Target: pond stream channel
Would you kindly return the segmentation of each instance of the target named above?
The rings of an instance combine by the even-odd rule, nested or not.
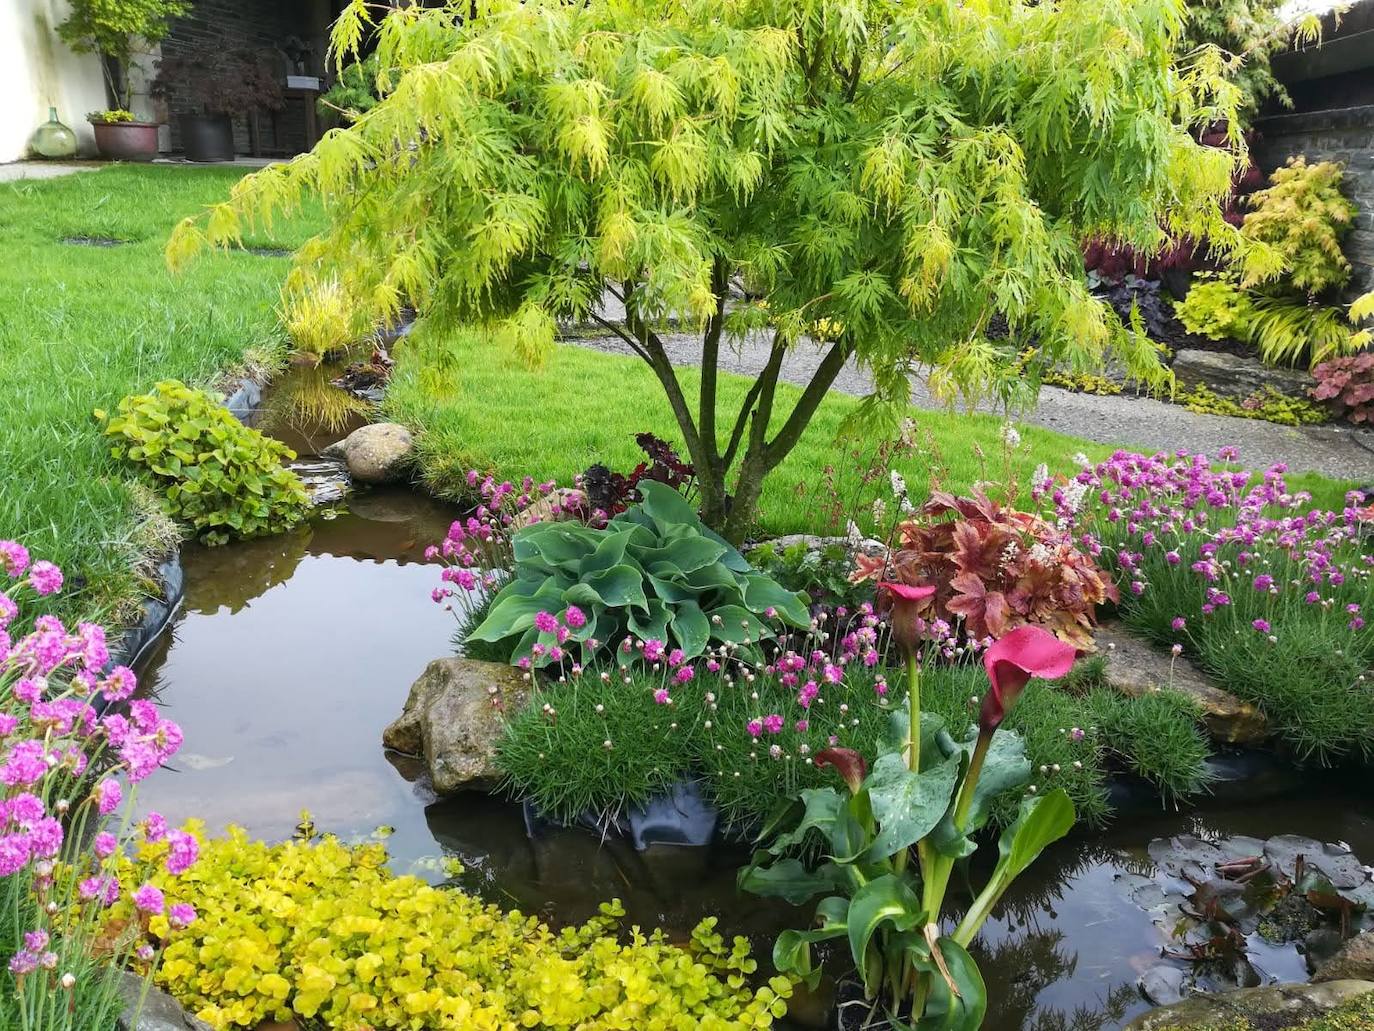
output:
[[[412,489],[357,490],[329,517],[318,517],[295,532],[211,549],[192,544],[182,552],[186,595],[174,622],[143,658],[141,682],[185,731],[185,747],[170,769],[141,784],[137,804],[177,821],[199,816],[213,833],[232,823],[268,840],[289,837],[306,809],[318,828],[349,840],[388,827],[393,869],[440,881],[440,856],[462,861],[461,886],[501,905],[535,913],[556,924],[585,919],[610,897],[623,899],[630,923],[662,927],[680,941],[703,916],[719,916],[721,932],[750,936],[764,971],[776,931],[807,922],[803,911],[736,892],[734,877],[744,851],[728,843],[701,849],[659,845],[638,853],[629,843],[574,829],[529,833],[519,804],[476,793],[437,800],[412,762],[383,753],[380,731],[400,713],[410,685],[430,660],[453,653],[454,618],[429,598],[439,570],[422,559],[425,546],[440,541],[457,510]],[[1115,817],[1104,831],[1079,831],[1051,849],[1018,880],[983,933],[979,950],[991,1002],[985,1031],[1117,1028],[1150,1006],[1136,985],[1143,972],[1159,964],[1163,937],[1139,890],[1155,869],[1146,847],[1159,838],[1293,835],[1346,844],[1363,863],[1374,862],[1374,799],[1332,776],[1311,776],[1285,795],[1241,798],[1234,788],[1183,813],[1147,803]],[[1298,948],[1260,948],[1250,956],[1263,981],[1305,980],[1308,974]],[[274,422],[263,426],[307,458],[358,424],[353,420],[331,433]],[[823,1006],[802,1000],[789,1026],[814,1025]],[[277,383],[263,400],[267,411],[286,383]]]

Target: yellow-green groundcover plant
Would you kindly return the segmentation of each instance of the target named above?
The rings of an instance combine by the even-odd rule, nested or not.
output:
[[[413,876],[395,876],[386,868],[386,851],[378,841],[351,846],[331,837],[272,844],[251,840],[242,828],[208,841],[194,822],[187,827],[203,842],[200,861],[181,879],[181,892],[193,892],[200,918],[165,947],[156,981],[214,1029],[253,1028],[263,1021],[297,1019],[305,1026],[347,1031],[440,1031],[512,1031],[522,1028],[647,1031],[713,1031],[768,1027],[784,1013],[793,982],[779,976],[756,988],[747,939],[725,940],[714,932],[714,919],[703,920],[685,946],[669,945],[660,930],[646,936],[635,926],[625,941],[616,934],[623,911],[617,902],[601,906],[601,916],[556,933],[534,917],[492,906],[460,890],[436,888]]]

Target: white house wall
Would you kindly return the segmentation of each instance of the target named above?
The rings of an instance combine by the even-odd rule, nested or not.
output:
[[[25,157],[28,142],[35,129],[47,120],[49,106],[56,107],[60,119],[77,133],[83,155],[93,153],[93,135],[86,121],[86,113],[107,107],[107,102],[100,61],[95,54],[74,54],[58,37],[54,29],[68,14],[67,0],[0,0],[0,97],[6,98],[0,104],[0,161],[10,161]]]

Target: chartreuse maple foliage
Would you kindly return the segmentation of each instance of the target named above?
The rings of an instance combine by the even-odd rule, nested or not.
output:
[[[1221,53],[1204,47],[1178,64],[1183,15],[1178,0],[978,0],[456,0],[440,6],[394,8],[374,27],[384,98],[349,127],[330,131],[309,154],[250,176],[201,219],[183,222],[167,247],[174,266],[205,243],[223,244],[311,194],[322,196],[331,225],[300,251],[287,291],[304,297],[317,284],[338,280],[358,307],[381,319],[412,303],[428,321],[481,324],[493,344],[538,360],[553,344],[558,319],[587,319],[608,290],[623,300],[628,318],[613,328],[661,380],[700,478],[704,518],[737,541],[748,528],[766,475],[791,450],[834,378],[849,359],[870,370],[876,387],[859,423],[876,429],[908,402],[908,375],[923,370],[943,397],[1023,399],[1052,363],[1093,368],[1111,351],[1146,382],[1166,376],[1148,345],[1088,294],[1079,243],[1094,234],[1150,252],[1171,237],[1205,238],[1227,255],[1241,246],[1217,205],[1228,188],[1236,154],[1195,144],[1188,128],[1232,117],[1238,94],[1224,79]],[[721,346],[758,333],[771,356],[739,411],[717,411],[716,371]],[[700,403],[689,403],[658,333],[671,321],[701,331]],[[802,346],[820,352],[811,383],[786,414],[773,408],[783,357]],[[338,60],[352,58],[373,17],[366,0],[353,0],[334,27]],[[1013,340],[1034,333],[1040,364],[1026,376]],[[1249,258],[1259,272],[1269,252],[1261,246]],[[987,332],[996,315],[1012,336]]]

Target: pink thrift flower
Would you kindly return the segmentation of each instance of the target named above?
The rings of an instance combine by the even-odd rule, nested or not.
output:
[[[145,840],[150,843],[159,843],[168,835],[168,826],[166,820],[160,813],[153,811],[146,816],[141,825]]]
[[[173,829],[168,834],[169,849],[166,864],[167,872],[177,877],[186,872],[198,860],[199,848],[197,840],[190,834]]]
[[[559,625],[556,617],[546,611],[541,611],[536,614],[534,621],[535,626],[541,633],[555,633]]]
[[[805,719],[800,719],[795,724],[795,730],[799,733],[806,733],[809,729],[809,721]]]
[[[1175,616],[1171,622],[1171,628],[1175,631],[1182,631],[1186,625],[1186,620],[1181,616]]]
[[[684,665],[677,669],[673,679],[680,684],[691,681],[694,677],[694,671],[692,667]]]
[[[151,884],[145,883],[134,892],[132,898],[135,907],[141,911],[153,915],[158,915],[163,912],[165,903],[164,896],[161,890]]]
[[[667,657],[667,662],[670,667],[676,667],[682,664],[685,659],[685,654],[681,648],[674,648],[669,653]]]
[[[172,926],[179,929],[190,926],[197,919],[197,913],[192,905],[185,903],[178,903],[171,906],[168,911],[169,920]]]
[[[664,688],[659,688],[654,693],[654,699],[657,704],[664,705],[670,702],[670,695],[668,690]]]
[[[761,734],[763,730],[763,724],[761,720],[755,719],[750,721],[746,724],[746,728],[751,737],[758,738]]]
[[[115,852],[118,846],[117,840],[114,835],[108,832],[100,832],[95,837],[93,844],[93,849],[97,857],[102,859],[107,858]]]
[[[581,628],[586,624],[587,620],[585,613],[575,605],[569,605],[564,613],[564,621],[567,626],[575,630]]]
[[[31,852],[29,838],[25,832],[15,834],[0,834],[0,877],[6,877],[15,874],[27,865]]]
[[[32,855],[38,858],[52,858],[58,854],[64,839],[64,834],[61,824],[56,819],[49,817],[36,822],[29,831],[29,845]]]
[[[41,560],[32,564],[29,574],[29,582],[34,591],[41,596],[45,596],[57,593],[61,590],[63,583],[63,575],[58,567],[50,562]]]
[[[16,541],[8,540],[0,540],[0,569],[12,577],[19,577],[28,567],[30,559],[28,550]]]
[[[114,780],[107,779],[98,783],[92,795],[96,800],[100,815],[108,815],[118,808],[122,800],[122,790],[119,783]]]
[[[665,651],[665,645],[663,641],[656,639],[650,639],[645,641],[643,651],[645,660],[652,663],[659,661],[663,658]]]
[[[1270,632],[1271,626],[1269,622],[1263,619],[1256,619],[1252,621],[1252,627],[1258,632],[1266,634]]]
[[[782,716],[778,714],[771,714],[763,718],[763,727],[769,734],[777,734],[781,732],[784,726],[784,721]]]

